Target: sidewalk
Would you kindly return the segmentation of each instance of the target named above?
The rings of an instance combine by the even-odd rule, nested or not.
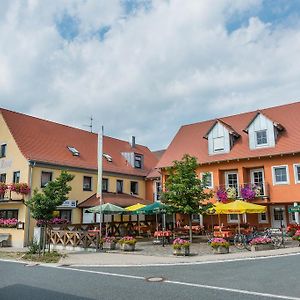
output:
[[[292,254],[300,254],[300,247],[294,247],[272,250],[255,252],[245,251],[219,255],[212,254],[196,255],[195,254],[187,257],[173,256],[172,253],[171,247],[169,247],[167,255],[144,255],[137,252],[130,253],[126,252],[102,252],[98,253],[92,252],[84,252],[68,253],[66,257],[61,259],[59,265],[86,266],[138,266],[153,265],[170,264],[211,262],[218,261],[242,259],[264,257]]]

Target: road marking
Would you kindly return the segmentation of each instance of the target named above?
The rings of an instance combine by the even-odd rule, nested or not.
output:
[[[227,263],[240,261],[259,260],[278,258],[284,257],[295,256],[300,255],[300,251],[296,253],[283,254],[268,256],[250,257],[238,258],[217,260],[205,261],[186,262],[170,263],[160,263],[138,264],[117,264],[119,265],[113,264],[115,265],[109,264],[96,265],[74,264],[69,264],[70,267],[104,267],[113,267],[117,268],[124,267],[148,267],[165,266],[169,266],[190,265],[203,265],[208,264],[223,263]]]

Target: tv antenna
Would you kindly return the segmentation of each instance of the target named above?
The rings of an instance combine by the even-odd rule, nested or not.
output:
[[[93,119],[94,121],[93,116],[91,116],[90,119],[90,124],[88,125],[84,125],[82,126],[89,127],[90,128],[90,132],[93,133]]]

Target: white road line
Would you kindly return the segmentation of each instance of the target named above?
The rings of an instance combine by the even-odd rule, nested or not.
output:
[[[273,294],[256,292],[245,290],[236,289],[221,287],[206,285],[191,283],[182,282],[176,281],[171,281],[167,280],[163,282],[167,283],[181,285],[194,287],[203,288],[207,289],[224,291],[236,293],[251,295],[265,297],[270,298],[283,299],[296,300],[300,300],[300,298],[281,295],[275,295]]]
[[[208,264],[223,263],[227,263],[240,261],[259,260],[278,258],[284,257],[295,256],[300,255],[300,251],[296,253],[292,253],[279,255],[267,256],[252,257],[240,258],[226,259],[220,260],[204,261],[196,262],[198,261],[193,262],[189,262],[167,263],[160,263],[138,264],[117,264],[119,265],[113,264],[103,264],[99,265],[93,264],[95,265],[75,264],[70,264],[70,267],[113,267],[117,268],[122,267],[146,267],[165,266],[169,266],[190,265],[203,265]]]

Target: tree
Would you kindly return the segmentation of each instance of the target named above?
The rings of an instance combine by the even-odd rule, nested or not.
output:
[[[44,236],[45,236],[47,224],[53,216],[53,211],[65,201],[68,199],[68,194],[72,188],[67,184],[74,179],[74,175],[69,174],[65,171],[62,171],[59,177],[54,180],[50,182],[43,188],[41,192],[35,189],[32,197],[26,201],[26,205],[29,207],[30,211],[32,217],[36,220],[42,221],[42,226],[45,226],[44,231]],[[43,248],[45,250],[45,239],[44,237]]]
[[[173,166],[168,168],[167,169],[168,175],[165,185],[165,190],[162,194],[162,201],[167,204],[172,212],[175,212],[189,215],[189,229],[190,241],[192,241],[192,214],[203,214],[212,206],[209,204],[204,204],[203,202],[210,199],[213,195],[212,191],[207,191],[206,176],[204,176],[202,180],[198,178],[196,171],[198,166],[197,159],[198,158],[185,154],[181,161],[174,161]]]

